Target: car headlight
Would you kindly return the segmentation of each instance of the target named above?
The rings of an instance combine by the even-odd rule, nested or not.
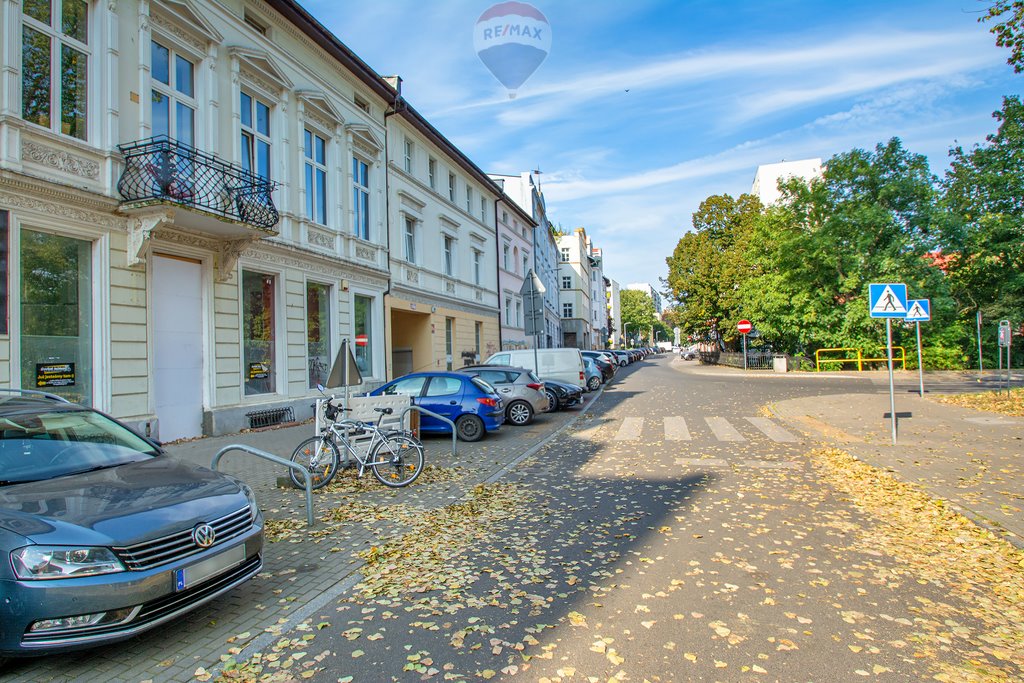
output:
[[[27,546],[11,552],[12,563],[16,574],[22,580],[36,580],[70,578],[99,575],[126,571],[125,567],[109,549],[100,547],[36,546]]]
[[[254,519],[259,515],[260,511],[259,506],[256,500],[255,495],[251,487],[246,484],[242,483],[241,486],[242,491],[248,501],[250,509]]]

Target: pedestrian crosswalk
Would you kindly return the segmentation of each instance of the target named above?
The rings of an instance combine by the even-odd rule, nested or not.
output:
[[[667,416],[660,419],[663,435],[647,431],[656,429],[657,418],[629,417],[610,421],[614,431],[611,437],[612,441],[636,441],[645,437],[652,438],[663,437],[665,441],[689,441],[697,439],[707,439],[708,433],[717,441],[738,443],[762,436],[776,443],[798,443],[801,439],[771,419],[762,417],[743,417],[742,430],[729,419],[721,416],[709,416],[698,419],[690,418],[691,424],[682,416]],[[608,422],[585,427],[577,436],[585,438],[597,437],[598,433],[608,427]],[[753,427],[757,431],[751,431],[749,426]]]

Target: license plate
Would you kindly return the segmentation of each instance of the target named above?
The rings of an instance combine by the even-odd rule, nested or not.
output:
[[[175,591],[184,590],[242,563],[245,558],[245,544],[239,544],[221,553],[193,565],[175,571]]]

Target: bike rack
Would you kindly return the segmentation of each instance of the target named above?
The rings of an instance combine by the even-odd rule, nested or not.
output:
[[[434,412],[416,405],[409,405],[400,415],[400,423],[404,424],[407,413],[413,410],[440,420],[450,425],[452,429],[452,447],[451,451],[453,456],[457,455],[456,436],[456,430],[454,422],[449,419]]]
[[[211,469],[218,472],[218,464],[222,457],[227,453],[235,450],[244,452],[288,467],[301,473],[305,481],[305,488],[307,511],[307,526],[315,526],[312,497],[312,481],[309,471],[300,464],[243,444],[233,444],[220,449],[214,456],[211,463]]]

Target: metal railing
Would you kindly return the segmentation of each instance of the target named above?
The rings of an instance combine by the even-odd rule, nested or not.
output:
[[[219,460],[227,453],[233,451],[241,451],[285,466],[300,473],[303,477],[305,482],[305,489],[307,513],[307,526],[314,526],[315,522],[313,513],[312,490],[312,482],[310,472],[302,465],[250,446],[239,444],[232,444],[220,449],[214,456],[211,462],[211,470],[218,471]]]
[[[440,420],[449,424],[452,429],[451,433],[452,437],[452,450],[451,452],[453,456],[457,455],[457,448],[456,427],[454,422],[447,418],[434,412],[416,405],[409,405],[400,415],[400,423],[405,425],[405,416],[411,411],[416,411],[422,414],[426,414],[436,419]]]
[[[821,371],[821,365],[835,363],[841,365],[848,363],[857,363],[857,371],[863,371],[863,363],[880,362],[888,363],[888,357],[875,358],[871,357],[863,357],[862,349],[851,347],[839,347],[835,348],[819,349],[815,351],[815,371]],[[893,346],[893,363],[900,362],[900,369],[905,370],[905,349],[901,346]],[[834,352],[853,352],[857,355],[852,357],[830,358],[821,359],[821,355]]]
[[[744,354],[741,352],[729,352],[723,351],[718,353],[718,358],[715,364],[723,365],[751,370],[773,370],[773,353],[752,350],[747,352],[746,367],[744,364]]]
[[[118,191],[125,202],[162,201],[200,209],[266,230],[273,228],[279,222],[279,214],[273,202],[272,193],[277,184],[209,154],[164,136],[158,136],[118,146],[125,159],[125,167],[118,182]]]

